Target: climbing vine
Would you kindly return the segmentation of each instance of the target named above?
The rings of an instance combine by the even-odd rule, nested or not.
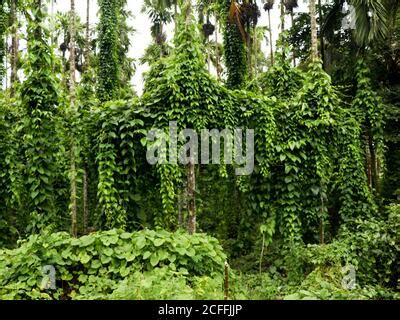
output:
[[[235,89],[243,86],[246,78],[247,70],[247,66],[245,42],[237,24],[235,24],[229,14],[232,2],[231,0],[220,0],[220,16],[226,18],[223,21],[224,54],[224,60],[227,71],[227,78],[226,83],[227,87]]]
[[[27,77],[21,88],[21,102],[23,109],[23,149],[25,159],[24,168],[24,188],[27,211],[31,217],[28,227],[28,231],[36,231],[55,221],[56,187],[57,175],[60,174],[57,161],[60,152],[59,137],[54,131],[57,127],[61,98],[58,93],[58,80],[53,73],[54,57],[50,46],[47,42],[48,38],[48,31],[43,27],[44,15],[44,9],[39,3],[34,3],[26,13],[28,24],[28,53],[25,66]]]
[[[370,79],[370,71],[366,64],[365,60],[359,59],[357,63],[356,70],[357,74],[356,78],[357,82],[357,89],[355,98],[353,102],[353,108],[362,126],[362,139],[366,142],[364,142],[366,153],[367,174],[369,179],[369,185],[378,191],[380,190],[379,182],[379,174],[380,168],[383,164],[383,160],[382,156],[383,152],[383,135],[384,123],[383,104],[377,93],[373,91],[372,85]]]
[[[119,57],[118,32],[119,21],[118,18],[120,14],[121,6],[121,0],[99,0],[99,12],[100,16],[98,41],[99,45],[98,66],[98,72],[97,95],[100,101],[104,102],[117,98],[120,83],[119,80],[121,69]]]

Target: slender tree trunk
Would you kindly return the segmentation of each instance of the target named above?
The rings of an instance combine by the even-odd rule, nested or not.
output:
[[[76,99],[75,92],[75,35],[76,29],[75,0],[70,0],[71,7],[70,18],[70,79],[69,84],[70,102],[71,110],[75,115],[75,101]],[[71,205],[71,215],[72,223],[71,227],[72,235],[76,237],[78,233],[77,220],[77,181],[76,158],[76,146],[74,141],[74,137],[72,137],[71,146]]]
[[[269,30],[269,38],[270,44],[269,42],[270,50],[271,64],[273,67],[274,63],[274,58],[273,47],[272,32],[271,21],[270,10],[268,10],[268,14]]]
[[[86,165],[83,172],[83,230],[84,234],[86,234],[88,229],[89,214],[88,203],[88,177]]]
[[[194,159],[190,159],[190,161],[187,167],[187,184],[188,206],[188,219],[187,230],[189,234],[194,234],[196,231],[196,216],[195,193],[195,184],[196,180],[195,173],[195,168]],[[191,22],[192,5],[190,0],[186,0],[186,18],[185,22],[187,28]]]
[[[324,37],[322,32],[320,32],[320,47],[322,63],[323,68],[325,69],[325,46]],[[319,16],[320,24],[321,26],[323,22],[322,21],[323,18],[322,13],[322,9],[321,0],[318,0],[319,12]]]
[[[377,161],[376,150],[372,134],[369,130],[368,135],[368,145],[370,156],[370,162],[371,182],[371,188],[374,188],[376,192],[379,192],[379,180],[377,166],[378,168]]]
[[[163,42],[161,41],[159,42],[160,52],[160,58],[162,58],[164,54],[163,53]],[[161,39],[163,35],[163,25],[164,24],[160,23],[159,35]]]
[[[228,300],[229,298],[229,266],[227,262],[225,262],[224,269],[224,300]]]
[[[90,43],[90,0],[87,0],[86,7],[86,25],[85,44],[85,62],[87,68],[89,64]]]
[[[88,171],[86,163],[86,159],[84,159],[85,163],[84,162],[83,177],[83,191],[82,189],[83,195],[83,232],[85,235],[88,231],[89,214],[88,193]],[[85,47],[85,53],[84,51],[85,59],[85,71],[89,70],[90,62],[89,64],[90,48],[90,0],[87,0],[86,7],[86,24]]]
[[[181,227],[183,223],[182,208],[182,197],[180,193],[178,195],[178,228],[182,228]]]
[[[220,77],[220,66],[219,62],[220,58],[219,54],[218,39],[218,17],[216,17],[215,20],[215,47],[216,65],[217,78],[219,81]]]
[[[174,25],[175,31],[177,27],[177,23],[178,9],[178,0],[175,0],[174,3]]]
[[[309,0],[309,11],[311,22],[311,57],[313,60],[318,58],[318,42],[317,31],[316,10],[316,4],[315,0]]]
[[[291,26],[293,29],[294,25],[294,17],[293,8],[291,11]],[[293,47],[292,57],[293,55],[293,66],[296,67],[296,57],[295,52]]]
[[[257,28],[258,27],[254,26],[253,31],[254,35],[253,50],[253,61],[254,73],[254,77],[256,78],[258,73],[257,66],[258,43],[258,39]]]
[[[15,84],[17,80],[17,72],[18,50],[18,39],[17,24],[16,1],[18,0],[12,0],[11,3],[11,20],[12,26],[11,31],[12,35],[11,60],[11,64],[10,87],[10,93],[11,97],[15,97]]]
[[[247,32],[247,37],[246,41],[247,49],[247,55],[248,73],[250,81],[252,78],[253,80],[253,74],[252,57],[253,49],[251,43],[252,38],[251,34],[251,30],[249,26],[248,25]]]
[[[51,26],[50,30],[51,36],[50,35],[51,46],[54,46],[54,44],[56,40],[54,39],[55,27],[54,10],[55,0],[51,0],[51,6],[50,10],[51,20]],[[54,73],[54,68],[53,71]]]
[[[280,16],[281,22],[281,32],[284,32],[285,30],[285,11],[284,0],[281,0],[280,4],[281,12]],[[286,59],[285,51],[283,49],[282,54],[283,58]]]
[[[263,231],[262,238],[262,246],[260,255],[259,268],[259,274],[263,273],[262,272],[262,263],[264,254],[265,246],[265,234]]]
[[[366,143],[365,147],[366,157],[367,175],[368,185],[371,191],[373,187],[372,170],[371,151],[369,145],[369,135],[367,134],[365,134],[365,139]]]
[[[69,60],[70,64],[70,86],[69,88],[71,105],[75,108],[75,102],[76,98],[75,93],[75,84],[76,80],[75,73],[76,73],[75,66],[75,43],[76,23],[75,2],[75,0],[70,0],[71,2],[70,23],[70,56]]]
[[[188,224],[187,226],[189,235],[190,234],[194,234],[196,231],[196,215],[195,194],[195,165],[193,161],[192,161],[188,164],[187,169],[187,185],[188,191],[187,189],[188,199]]]
[[[211,49],[211,41],[209,40],[205,40],[208,42],[207,59],[207,63],[208,73],[211,73],[211,51],[210,53]]]
[[[3,45],[5,49],[5,58],[4,56],[5,64],[4,74],[5,78],[5,90],[9,89],[8,88],[8,71],[7,73],[8,67],[8,61],[7,56],[8,52],[7,48],[8,44],[8,37],[6,34],[3,40]],[[3,78],[2,80],[1,78],[1,84],[2,82]]]
[[[71,183],[71,193],[70,198],[71,204],[71,232],[74,237],[77,237],[78,232],[77,223],[77,184],[76,155],[76,147],[74,143],[72,141],[70,155],[71,166],[70,171],[71,169],[71,179],[70,177]]]
[[[325,240],[325,216],[324,218],[325,214],[325,207],[323,195],[321,194],[320,200],[321,202],[320,219],[320,244],[324,244]],[[321,189],[322,191],[322,188]]]

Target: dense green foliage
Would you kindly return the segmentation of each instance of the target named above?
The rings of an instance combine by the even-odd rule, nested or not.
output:
[[[224,60],[227,70],[227,86],[230,88],[237,89],[242,87],[246,78],[247,69],[246,54],[245,42],[237,24],[233,20],[233,19],[229,14],[231,4],[231,0],[221,0],[220,8],[220,16],[225,17],[224,26]]]
[[[122,8],[120,0],[101,0],[99,3],[100,11],[99,34],[99,46],[100,52],[98,65],[99,71],[97,94],[100,101],[108,101],[116,98],[119,90],[120,84],[119,80],[121,69],[119,58],[118,45],[119,34],[118,25]]]
[[[71,237],[66,233],[59,233],[36,235],[21,243],[19,248],[15,250],[5,250],[0,253],[1,259],[0,291],[2,296],[9,299],[22,298],[84,298],[89,294],[94,294],[93,298],[106,297],[107,294],[118,295],[114,292],[116,284],[119,288],[135,280],[139,275],[134,272],[149,271],[158,281],[161,277],[165,282],[170,278],[178,277],[182,275],[199,276],[210,276],[221,273],[222,268],[225,257],[216,239],[200,234],[189,236],[184,233],[178,233],[172,234],[162,230],[155,231],[145,230],[131,234],[114,229],[101,233],[87,235],[77,239]],[[43,293],[43,277],[42,266],[53,265],[56,269],[57,290],[49,294]],[[151,277],[147,278],[148,284],[143,283],[144,288],[151,285]],[[165,268],[159,271],[152,268]],[[130,288],[133,292],[138,289]],[[133,278],[126,278],[129,274]]]
[[[67,16],[57,15],[62,34],[55,36],[46,29],[48,17],[41,1],[30,0],[22,11],[27,30],[27,52],[22,53],[24,81],[12,84],[15,96],[6,87],[0,97],[0,299],[223,299],[224,262],[230,265],[229,297],[240,299],[399,299],[400,214],[399,199],[399,89],[397,64],[389,59],[388,50],[398,54],[399,22],[395,19],[389,27],[394,31],[392,40],[363,20],[366,8],[375,8],[376,21],[383,24],[381,3],[356,2],[361,30],[340,32],[340,3],[323,7],[319,21],[326,46],[321,58],[309,59],[309,19],[299,14],[291,29],[281,33],[272,65],[256,77],[257,50],[256,27],[259,11],[254,1],[199,1],[201,14],[216,16],[224,35],[224,75],[215,77],[208,66],[214,58],[212,50],[205,50],[204,28],[194,21],[195,8],[187,2],[152,1],[147,12],[152,22],[153,41],[142,60],[151,66],[146,74],[143,95],[136,97],[129,83],[134,72],[133,61],[128,56],[131,29],[127,21],[129,14],[124,0],[100,0],[96,35],[91,40],[89,32],[83,37],[84,26],[77,21],[77,67],[76,102],[65,55],[71,40]],[[149,163],[145,153],[154,145],[147,137],[151,130],[158,129],[168,134],[171,123],[178,129],[254,129],[254,171],[249,175],[237,175],[238,163],[223,164],[221,153],[220,164],[180,163]],[[173,21],[175,25],[173,44],[166,41],[163,26]],[[354,268],[356,280],[354,289],[343,285],[349,267]],[[50,280],[44,266],[55,267],[55,289],[49,289]],[[64,45],[56,55],[51,44],[59,35]],[[0,10],[0,38],[7,35],[1,19],[8,13]],[[194,213],[197,233],[190,235],[190,219]],[[380,59],[374,40],[382,42],[384,59]],[[76,212],[77,233],[73,226],[72,209]],[[188,142],[178,138],[178,150]],[[215,55],[221,54],[216,43]],[[172,13],[173,6],[179,14]]]

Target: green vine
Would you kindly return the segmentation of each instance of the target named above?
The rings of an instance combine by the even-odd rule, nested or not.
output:
[[[28,53],[25,68],[27,77],[21,88],[21,101],[24,111],[23,125],[24,129],[23,144],[25,160],[24,170],[26,199],[26,206],[31,218],[28,230],[32,232],[43,228],[50,223],[54,222],[56,194],[55,189],[56,177],[58,173],[58,162],[59,144],[58,136],[53,131],[57,126],[59,99],[57,79],[53,74],[54,57],[51,48],[47,42],[48,32],[43,26],[45,16],[43,8],[39,5],[32,6],[31,10],[25,12],[28,23]]]
[[[98,41],[99,45],[98,68],[98,73],[97,96],[101,102],[109,101],[117,98],[120,84],[120,65],[118,37],[119,28],[119,12],[121,9],[121,0],[99,0],[99,12],[100,16]]]
[[[224,55],[224,59],[227,72],[227,79],[226,84],[228,88],[236,89],[243,87],[247,74],[247,61],[245,44],[243,38],[237,25],[231,22],[229,16],[229,11],[232,0],[221,0],[220,9],[220,17],[226,17],[223,23]]]

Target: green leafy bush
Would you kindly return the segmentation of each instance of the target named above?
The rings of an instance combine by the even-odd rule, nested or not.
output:
[[[117,288],[117,283],[130,276],[137,277],[141,274],[159,267],[163,267],[180,275],[201,276],[210,276],[221,273],[223,269],[223,264],[226,258],[217,240],[203,234],[198,234],[191,236],[182,232],[170,233],[164,230],[143,230],[132,234],[114,229],[109,231],[96,233],[78,238],[72,238],[66,233],[56,233],[48,235],[33,235],[27,240],[21,242],[18,249],[0,251],[0,297],[7,299],[30,299],[45,298],[66,299],[80,293],[81,286],[83,296],[91,289],[94,297],[102,298],[104,294],[112,293]],[[42,269],[46,265],[54,266],[56,273],[56,290],[43,292],[43,282],[44,277]],[[173,274],[168,273],[164,278]]]
[[[286,300],[356,300],[379,299],[399,299],[399,294],[379,286],[365,286],[363,287],[357,286],[353,289],[345,289],[342,285],[343,274],[340,267],[318,267],[306,277],[300,286],[289,288],[287,289],[287,293],[284,298]]]
[[[355,220],[356,232],[349,231],[344,225],[341,231],[340,237],[332,243],[325,245],[309,245],[303,255],[307,265],[313,268],[321,266],[334,266],[348,264],[353,264],[357,272],[357,277],[362,284],[369,284],[396,287],[398,281],[400,242],[400,205],[394,205],[388,207],[387,217],[365,220],[359,219]]]

